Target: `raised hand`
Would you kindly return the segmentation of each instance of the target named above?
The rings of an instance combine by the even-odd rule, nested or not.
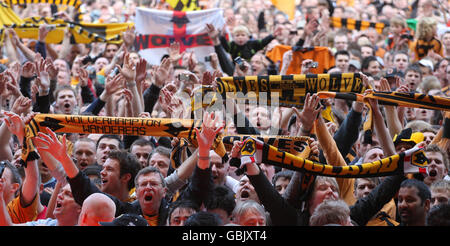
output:
[[[405,84],[402,82],[402,78],[401,78],[398,76],[395,77],[396,88],[395,92],[406,93],[410,92],[410,90],[407,84]]]
[[[53,62],[51,58],[49,57],[48,56],[45,60],[46,67],[46,71],[47,71],[50,77],[50,79],[56,80],[58,72],[58,68],[55,67]]]
[[[50,128],[46,127],[47,134],[42,133],[44,132],[39,132],[37,136],[33,138],[36,149],[40,152],[46,152],[53,156],[55,159],[61,162],[64,162],[65,158],[67,158],[67,152],[66,135],[64,134],[61,141],[60,142],[56,135]]]
[[[39,26],[38,33],[38,41],[43,42],[41,43],[45,43],[45,40],[47,36],[51,29],[51,25],[47,24],[43,24]]]
[[[244,141],[235,141],[233,144],[232,150],[230,152],[230,157],[233,158],[238,158],[240,156],[240,152],[244,144]]]
[[[125,117],[132,117],[133,115],[133,111],[132,102],[133,96],[132,92],[128,89],[124,88],[122,92],[122,93],[124,97],[125,109]]]
[[[25,124],[22,118],[18,115],[12,112],[3,112],[5,118],[3,118],[4,122],[11,133],[17,136],[18,140],[19,140],[21,145],[22,145],[24,137],[25,137]]]
[[[140,58],[139,62],[136,65],[136,80],[137,86],[140,93],[142,90],[142,86],[145,82],[145,80],[147,76],[147,63],[145,59],[141,58]]]
[[[363,84],[363,86],[367,88],[367,89],[371,89],[374,88],[373,78],[368,76],[361,72],[359,72],[359,74],[361,77]]]
[[[301,123],[301,132],[305,133],[307,132],[309,133],[312,129],[314,122],[317,118],[318,114],[323,110],[319,107],[318,107],[320,99],[317,95],[318,94],[313,94],[312,96],[308,93],[305,98],[303,109],[300,113],[297,108],[293,107],[294,112],[295,112],[297,117],[298,123]]]
[[[162,94],[159,98],[159,102],[163,111],[165,112],[168,117],[173,118],[182,118],[184,112],[183,109],[183,104],[181,100],[177,98],[174,97],[175,92],[170,90],[165,87],[161,90]],[[170,83],[168,86],[171,85]]]
[[[27,97],[21,96],[15,100],[13,105],[11,109],[12,112],[18,115],[24,114],[28,113],[28,112],[32,105],[32,100]]]
[[[40,92],[47,93],[50,87],[50,77],[47,71],[47,64],[44,59],[43,59],[39,53],[37,53],[36,56],[35,60],[35,64],[37,76],[40,80],[39,84],[40,88]]]
[[[319,142],[313,138],[310,138],[311,143],[310,144],[310,154],[308,159],[314,160],[314,159],[319,157],[320,152],[319,147]]]
[[[310,66],[314,61],[310,59],[306,59],[302,61],[301,70],[301,74],[308,74],[310,72],[311,66]]]
[[[169,58],[173,64],[175,64],[184,56],[185,52],[184,50],[181,54],[180,51],[180,43],[178,42],[172,42],[169,46],[167,50],[169,55]]]
[[[12,75],[15,81],[19,81],[20,80],[20,76],[21,66],[19,62],[15,61],[10,64],[8,70]]]
[[[156,69],[155,74],[155,85],[159,87],[161,89],[169,78],[170,68],[171,63],[169,58],[164,58],[160,66]]]
[[[127,29],[123,34],[122,38],[124,43],[128,48],[132,47],[135,39],[135,26],[130,27],[132,28],[128,27],[127,28]]]
[[[122,74],[118,73],[120,74],[118,74],[114,76],[107,76],[105,82],[105,86],[104,90],[100,96],[99,99],[105,102],[112,98],[112,95],[119,90],[125,87],[125,80]]]
[[[88,86],[89,76],[89,74],[87,70],[81,67],[80,66],[77,70],[79,80],[80,84],[80,86],[84,86],[82,87]]]
[[[134,82],[136,77],[136,73],[135,66],[128,52],[125,52],[124,57],[124,62],[122,68],[119,66],[117,66],[120,72],[126,80],[126,82]]]
[[[210,54],[211,59],[210,61],[211,67],[215,70],[219,70],[220,63],[216,52]]]
[[[189,55],[187,63],[188,70],[190,71],[194,71],[194,70],[197,65],[197,60],[196,60],[193,52],[192,51]]]
[[[22,96],[20,89],[15,76],[8,70],[4,73],[7,77],[4,78],[7,80],[5,86],[6,84],[6,89],[8,89],[12,95],[16,98]]]
[[[219,36],[220,34],[218,30],[211,24],[206,24],[206,26],[207,32],[209,36],[212,40],[214,45],[216,45],[220,44]]]
[[[206,112],[204,114],[203,121],[201,129],[195,128],[196,133],[197,135],[197,139],[199,152],[199,157],[209,157],[209,152],[217,134],[221,131],[224,126],[222,125],[218,127],[216,125],[219,118],[220,117],[216,117],[214,112],[210,113]]]
[[[30,78],[34,76],[36,72],[36,68],[34,63],[30,62],[26,62],[22,67],[22,69],[21,76],[26,78]]]

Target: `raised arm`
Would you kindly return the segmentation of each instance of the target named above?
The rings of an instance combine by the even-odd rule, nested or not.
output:
[[[166,58],[164,58],[161,63],[161,64],[156,70],[154,76],[155,76],[155,80],[153,84],[147,89],[145,91],[143,95],[144,105],[144,111],[147,112],[152,113],[154,107],[157,102],[159,97],[160,91],[164,86],[169,79],[170,73],[170,67],[171,63],[170,59]]]
[[[23,43],[20,40],[14,29],[11,29],[11,35],[12,35],[11,39],[13,43],[22,53],[26,58],[28,60],[32,62],[33,62],[35,58],[36,52],[35,52]]]
[[[191,181],[188,186],[183,195],[183,198],[193,200],[200,206],[204,202],[205,202],[213,187],[212,173],[210,165],[210,151],[217,134],[223,129],[223,125],[217,127],[217,122],[219,119],[214,112],[210,114],[205,112],[202,125],[201,130],[195,128],[198,146],[198,160],[192,176]]]
[[[9,35],[12,35],[13,30],[11,29],[6,29],[4,43],[5,51],[9,61],[15,62],[14,61],[20,62],[18,52],[15,45],[14,46],[14,41],[12,37]]]
[[[39,193],[38,192],[39,174],[36,160],[28,161],[25,168],[25,177],[21,189],[21,206],[25,207],[29,206],[33,201],[35,199],[39,199],[35,196]],[[4,123],[8,128],[10,132],[17,136],[22,146],[25,134],[25,125],[24,121],[21,117],[16,114],[8,112],[3,113],[5,116]]]
[[[72,35],[70,31],[67,29],[65,29],[64,32],[64,37],[62,43],[61,49],[58,55],[58,59],[61,59],[66,60],[67,57],[70,52],[72,45],[70,44],[70,40]]]
[[[39,132],[37,137],[35,137],[35,143],[37,150],[38,148],[39,153],[46,152],[53,156],[57,160],[61,163],[67,175],[72,191],[73,196],[75,200],[78,204],[82,205],[84,200],[92,193],[101,192],[97,186],[91,182],[89,178],[82,172],[80,172],[78,168],[71,158],[67,153],[66,137],[65,134],[62,138],[62,141],[59,141],[55,133],[48,128],[45,129],[49,135]]]
[[[39,132],[37,136],[35,137],[34,141],[36,149],[41,153],[46,153],[50,154],[54,158],[61,163],[66,173],[68,178],[73,178],[77,176],[79,172],[79,169],[68,154],[67,152],[66,135],[64,134],[61,141],[59,141],[55,133],[50,129],[46,127],[47,134],[42,133],[44,132]]]
[[[386,126],[382,115],[378,105],[378,100],[374,99],[368,99],[368,101],[372,109],[373,120],[374,126],[376,133],[384,152],[385,156],[391,156],[396,154],[394,143],[393,144],[392,138]]]
[[[387,126],[389,130],[390,135],[393,136],[400,133],[403,128],[401,121],[400,121],[397,109],[395,106],[385,105],[384,107],[386,115],[386,120]],[[398,76],[396,79],[397,88],[396,92],[408,92],[409,90],[407,85],[406,84],[400,85],[402,83],[399,83],[400,78]],[[382,78],[380,82],[381,84],[381,91],[391,91],[391,89],[388,81],[384,78]]]
[[[106,116],[113,116],[113,106],[112,102],[113,94],[124,87],[125,80],[121,74],[118,74],[113,77],[111,76],[107,76],[105,82],[105,87],[101,95],[93,101],[83,113],[84,114],[89,114],[98,115],[98,114],[106,104]]]
[[[132,101],[133,113],[135,117],[139,117],[138,116],[142,111],[143,113],[143,105],[141,104],[143,100],[140,99],[140,94],[138,91],[136,84],[136,69],[134,64],[128,52],[125,52],[124,57],[124,62],[122,68],[118,67],[121,74],[122,74],[126,81],[126,86],[130,91],[132,95]]]

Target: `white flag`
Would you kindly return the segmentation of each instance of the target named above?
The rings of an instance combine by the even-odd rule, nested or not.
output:
[[[171,43],[176,41],[180,43],[180,53],[184,51],[194,52],[198,62],[204,62],[209,67],[208,62],[205,62],[205,57],[209,56],[210,53],[214,53],[214,47],[206,29],[206,24],[212,24],[217,30],[221,30],[225,24],[222,9],[214,9],[182,12],[178,11],[169,11],[144,8],[139,7],[136,11],[135,25],[136,29],[136,35],[135,46],[141,56],[150,64],[155,65],[159,65],[163,56],[168,54],[167,49]]]

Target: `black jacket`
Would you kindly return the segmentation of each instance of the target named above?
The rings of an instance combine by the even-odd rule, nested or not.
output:
[[[275,189],[261,171],[259,175],[248,176],[257,193],[261,203],[270,214],[272,222],[274,226],[281,225],[285,226],[290,225],[308,226],[310,215],[307,209],[303,211],[298,210],[287,202]],[[384,181],[379,185],[367,196],[358,200],[354,205],[350,207],[350,216],[353,222],[361,226],[366,225],[369,220],[382,209],[384,205],[392,199],[399,189],[402,181],[406,179],[404,174],[386,177]]]

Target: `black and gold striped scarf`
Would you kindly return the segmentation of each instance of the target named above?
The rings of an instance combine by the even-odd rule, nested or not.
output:
[[[71,6],[78,10],[82,4],[82,1],[80,0],[4,0],[4,2],[10,6],[15,5],[19,5],[38,4],[51,4],[60,5]]]
[[[370,28],[374,28],[377,32],[381,34],[382,33],[384,28],[389,26],[388,24],[380,22],[373,22],[357,20],[349,18],[345,18],[331,17],[331,26],[337,28],[345,28],[351,30],[359,30],[357,31],[365,30]]]
[[[413,173],[427,173],[426,169],[428,162],[423,149],[416,147],[406,151],[374,162],[357,165],[336,166],[320,163],[303,158],[298,157],[287,152],[282,151],[273,146],[267,144],[255,139],[248,138],[241,149],[241,162],[243,166],[249,163],[262,163],[276,166],[304,173],[310,173],[316,175],[340,178],[350,178],[373,177],[387,176],[400,174]]]
[[[87,43],[98,42],[115,43],[119,44],[122,43],[122,33],[133,26],[133,23],[119,23],[97,24],[85,23],[69,22],[61,19],[53,18],[30,17],[23,20],[23,23],[7,25],[5,27],[13,28],[19,37],[19,38],[36,39],[37,41],[39,26],[42,24],[47,24],[54,25],[56,28],[48,33],[46,39],[46,43],[61,43],[64,38],[64,32],[67,28],[72,35],[71,43]],[[4,29],[0,29],[0,34],[3,40],[4,36],[3,34]]]
[[[239,98],[243,95],[247,100],[256,101],[260,100],[269,105],[275,106],[272,101],[272,95],[275,95],[274,99],[278,99],[280,106],[290,107],[295,106],[299,107],[303,106],[305,96],[309,93],[313,94],[322,91],[363,93],[366,90],[359,73],[332,73],[334,74],[282,75],[256,76],[232,77],[222,77],[216,79],[217,87],[216,91],[221,97],[225,101],[228,97]],[[209,87],[204,86],[199,92],[204,94],[214,91]],[[267,93],[265,98],[260,97],[261,93]]]

